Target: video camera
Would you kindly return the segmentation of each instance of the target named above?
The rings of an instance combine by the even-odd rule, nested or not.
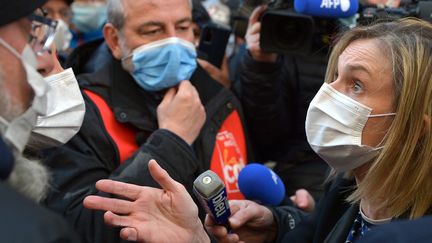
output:
[[[234,19],[233,29],[237,36],[244,37],[248,25],[241,21],[248,18],[255,7],[264,4],[268,4],[268,9],[261,17],[261,25],[260,42],[262,51],[277,53],[284,53],[292,55],[304,55],[328,47],[331,41],[331,36],[340,31],[343,26],[339,23],[338,19],[352,17],[355,25],[359,24],[361,25],[370,23],[379,18],[399,18],[411,16],[426,20],[432,22],[432,1],[406,0],[401,0],[400,8],[381,8],[375,5],[361,6],[358,0],[245,0],[239,11],[238,17]]]
[[[322,49],[327,49],[330,40],[330,36],[339,30],[339,26],[337,21],[337,17],[343,17],[347,16],[345,12],[338,10],[344,6],[345,9],[348,1],[348,7],[346,10],[348,14],[354,15],[357,10],[358,4],[358,0],[260,0],[246,0],[238,13],[245,15],[246,10],[252,11],[257,5],[267,4],[268,8],[265,13],[261,16],[261,25],[260,42],[262,50],[267,52],[284,53],[296,55],[302,55]],[[234,32],[239,36],[244,36],[246,29],[234,20]],[[351,1],[355,3],[355,9],[350,5]]]

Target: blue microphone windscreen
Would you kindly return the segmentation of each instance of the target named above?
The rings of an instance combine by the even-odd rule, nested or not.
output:
[[[295,0],[294,5],[295,11],[302,14],[314,16],[318,17],[341,18],[351,17],[357,13],[359,5],[359,0]]]
[[[238,179],[238,183],[240,190],[245,197],[250,200],[256,201],[264,205],[268,205],[275,206],[279,205],[285,197],[285,187],[282,181],[279,176],[270,169],[260,164],[253,163],[247,165],[240,171]]]

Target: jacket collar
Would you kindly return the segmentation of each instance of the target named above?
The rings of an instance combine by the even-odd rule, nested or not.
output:
[[[82,88],[87,89],[96,93],[102,97],[109,105],[113,111],[117,121],[121,123],[129,123],[141,130],[152,132],[158,128],[157,115],[156,110],[163,98],[164,91],[158,92],[149,92],[144,90],[137,84],[132,76],[126,71],[123,68],[120,60],[116,60],[111,53],[107,53],[109,60],[106,64],[97,71],[91,74],[82,74],[78,79]],[[202,103],[206,106],[224,87],[214,80],[198,65],[198,66],[191,78],[191,82],[198,91]]]
[[[101,96],[110,106],[118,122],[123,123],[129,123],[141,130],[149,131],[153,131],[157,129],[157,120],[156,109],[162,99],[162,95],[157,93],[152,93],[142,90],[136,83],[132,76],[122,68],[121,61],[112,58],[100,69],[94,73],[90,74],[86,74],[79,77],[81,87],[94,92]]]

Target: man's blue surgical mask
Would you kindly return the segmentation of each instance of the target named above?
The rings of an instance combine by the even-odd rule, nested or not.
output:
[[[143,45],[133,50],[131,55],[123,58],[122,63],[123,67],[133,76],[138,85],[147,91],[158,91],[175,86],[184,80],[189,80],[197,66],[196,59],[197,56],[195,47],[192,43],[175,37],[171,37]]]
[[[83,33],[87,33],[94,32],[100,30],[107,19],[107,8],[106,3],[100,2],[74,2],[71,7],[73,14],[72,22],[79,31]]]

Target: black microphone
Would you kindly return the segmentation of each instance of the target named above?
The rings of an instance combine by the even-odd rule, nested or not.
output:
[[[227,198],[227,193],[223,182],[212,170],[207,170],[197,177],[197,178],[194,182],[193,188],[194,193],[198,198],[201,205],[214,221],[218,224],[226,226],[229,229],[228,219],[231,214]]]

